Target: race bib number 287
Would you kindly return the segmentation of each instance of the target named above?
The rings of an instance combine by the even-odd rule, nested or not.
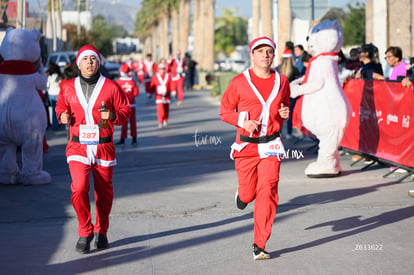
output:
[[[80,131],[79,140],[81,144],[94,145],[99,144],[99,129],[97,125],[80,125]]]

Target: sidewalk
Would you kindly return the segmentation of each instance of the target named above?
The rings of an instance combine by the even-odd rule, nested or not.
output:
[[[251,245],[253,240],[253,203],[241,212],[234,206],[234,193],[237,187],[237,179],[229,153],[235,134],[234,128],[220,121],[218,101],[210,97],[208,91],[187,92],[183,106],[171,105],[169,128],[157,130],[156,107],[146,99],[143,93],[137,99],[138,147],[131,147],[129,138],[124,146],[117,146],[117,165],[114,170],[114,199],[108,235],[110,245],[108,249],[99,251],[92,249],[89,254],[81,255],[74,250],[77,239],[77,220],[70,201],[70,177],[65,157],[66,132],[47,132],[49,152],[44,155],[44,168],[52,174],[52,184],[41,186],[0,186],[0,274],[184,274],[411,274],[414,267],[414,199],[407,195],[408,189],[414,189],[414,182],[406,180],[399,184],[396,173],[383,179],[388,168],[375,165],[362,172],[363,163],[351,167],[351,156],[343,155],[341,161],[344,171],[340,177],[331,179],[309,179],[304,174],[305,166],[316,158],[315,152],[307,150],[311,145],[309,140],[293,145],[290,141],[285,145],[293,153],[282,163],[279,188],[280,202],[271,238],[266,247],[272,258],[266,261],[253,262]],[[121,128],[117,126],[114,141],[118,141]]]

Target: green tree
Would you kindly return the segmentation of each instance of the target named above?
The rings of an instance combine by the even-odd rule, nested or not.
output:
[[[77,25],[68,23],[63,26],[64,30],[65,28],[69,34],[70,45],[71,45],[73,50],[77,50],[78,49],[82,46],[90,43],[91,39],[83,26],[81,26],[81,30],[80,35],[78,40],[77,31]]]
[[[346,19],[347,15],[347,13],[341,8],[332,8],[327,11],[327,13],[320,19],[321,21],[326,20],[333,20],[338,19],[338,21],[342,24],[345,19]]]
[[[109,24],[102,15],[98,15],[93,18],[90,31],[88,33],[82,25],[80,35],[81,36],[77,37],[77,26],[73,24],[65,24],[64,28],[69,32],[69,36],[72,47],[75,50],[86,44],[90,44],[96,47],[104,56],[109,55],[113,53],[112,39],[115,37],[122,37],[127,35],[127,31],[121,26],[117,25]]]
[[[365,41],[365,5],[357,2],[355,6],[348,4],[347,6],[348,10],[346,17],[343,21],[342,25],[344,37],[344,46],[351,45],[362,45]]]
[[[101,54],[105,55],[113,54],[112,38],[116,37],[125,36],[128,32],[121,26],[113,25],[108,23],[102,15],[98,15],[93,18],[91,26],[90,35],[92,39],[89,43],[93,45],[100,51]]]
[[[232,53],[237,45],[243,45],[248,43],[247,28],[248,26],[247,19],[235,16],[237,9],[233,8],[234,9],[222,9],[223,16],[216,19],[215,42],[215,53],[216,57],[219,52],[224,52],[228,57]]]

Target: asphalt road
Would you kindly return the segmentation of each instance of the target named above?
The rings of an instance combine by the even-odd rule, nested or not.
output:
[[[44,156],[44,169],[51,172],[53,183],[41,186],[0,186],[0,274],[242,274],[411,274],[414,269],[414,199],[406,194],[414,183],[408,179],[400,183],[396,174],[382,178],[389,168],[378,165],[362,170],[363,162],[350,167],[352,156],[344,155],[341,160],[344,171],[340,177],[331,179],[309,179],[304,174],[305,166],[316,157],[311,141],[306,139],[296,144],[292,140],[285,143],[291,152],[282,164],[279,190],[280,202],[271,237],[266,247],[272,258],[266,261],[253,262],[251,245],[253,240],[253,203],[242,212],[234,206],[234,193],[238,185],[233,163],[229,158],[229,150],[235,136],[235,129],[219,120],[219,101],[210,97],[208,91],[187,92],[183,106],[171,105],[169,128],[161,130],[157,129],[156,106],[141,93],[137,102],[138,147],[130,146],[130,137],[124,146],[117,146],[117,165],[114,171],[114,199],[108,235],[110,245],[108,249],[81,255],[74,249],[77,238],[77,220],[70,201],[70,177],[64,154],[66,142],[66,131],[46,132],[50,148]],[[120,138],[120,127],[116,127],[115,142]]]

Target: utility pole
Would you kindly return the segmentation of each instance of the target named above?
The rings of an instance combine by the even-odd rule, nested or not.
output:
[[[79,43],[80,40],[80,31],[81,33],[80,24],[80,6],[81,0],[78,0],[77,3],[77,12],[78,16],[77,29],[77,37]]]
[[[410,36],[409,34],[410,44],[410,56],[413,56],[413,35],[412,30],[413,32],[412,27],[412,17],[413,13],[412,11],[413,7],[412,2],[414,1],[410,0],[410,17],[409,32]]]
[[[26,4],[26,0],[17,0],[17,13],[16,28],[21,29],[25,29],[25,16],[26,10],[25,6]]]

